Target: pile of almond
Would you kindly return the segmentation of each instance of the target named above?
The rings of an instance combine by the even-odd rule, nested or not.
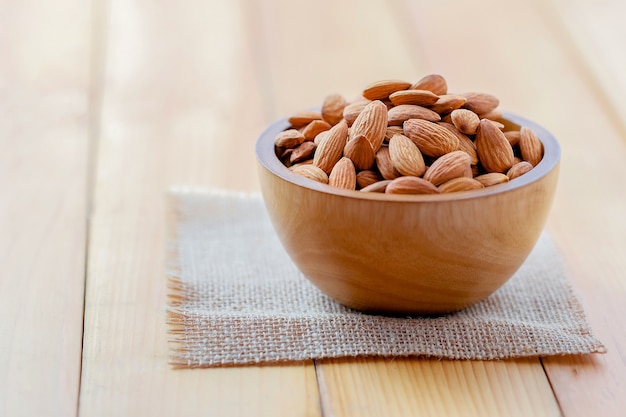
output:
[[[414,84],[397,80],[385,80],[370,84],[356,101],[348,102],[340,94],[326,96],[320,112],[308,111],[298,113],[289,118],[290,128],[278,134],[275,139],[276,156],[295,173],[316,181],[345,189],[396,194],[420,194],[445,193],[478,189],[510,181],[526,173],[539,163],[543,156],[543,145],[534,132],[526,127],[514,131],[502,122],[502,115],[498,110],[499,100],[491,94],[474,92],[461,94],[449,94],[446,80],[441,75],[431,74]]]

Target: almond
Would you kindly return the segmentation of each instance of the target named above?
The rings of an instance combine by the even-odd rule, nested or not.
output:
[[[438,113],[424,107],[418,106],[419,105],[402,104],[394,107],[388,111],[388,125],[392,126],[394,125],[398,126],[403,124],[407,119],[424,119],[432,122],[439,121],[441,118]]]
[[[383,180],[371,184],[367,186],[362,188],[360,191],[365,192],[372,192],[385,193],[387,185],[393,181],[391,180]]]
[[[292,153],[290,157],[290,163],[294,164],[313,158],[313,156],[317,147],[314,142],[306,141],[296,148],[294,148]]]
[[[372,101],[368,100],[361,100],[353,103],[349,104],[344,108],[343,113],[343,118],[345,119],[349,126],[351,126],[365,107]]]
[[[530,163],[526,161],[522,161],[513,165],[508,171],[506,174],[510,181],[528,172],[533,169],[533,165]]]
[[[520,137],[520,132],[518,131],[505,131],[507,132],[503,132],[505,136],[511,145],[511,146],[515,146],[519,143]]]
[[[390,153],[388,147],[381,147],[376,154],[375,161],[376,161],[376,165],[383,178],[388,180],[392,180],[400,176],[400,173],[394,167],[390,157]]]
[[[413,176],[402,176],[391,181],[386,188],[385,193],[392,194],[436,194],[441,191],[431,183],[421,178]]]
[[[486,187],[495,185],[508,182],[510,178],[506,175],[501,173],[487,173],[479,176],[475,176],[474,179],[482,184]]]
[[[404,134],[415,143],[423,154],[434,157],[440,156],[458,149],[459,141],[457,137],[445,128],[429,121],[418,119],[409,119],[403,124]]]
[[[436,95],[442,95],[447,94],[447,83],[444,77],[440,75],[436,74],[431,74],[424,77],[410,87],[411,90],[425,90],[430,91]]]
[[[343,155],[351,160],[358,171],[367,170],[372,167],[375,159],[375,154],[367,138],[363,135],[359,135],[348,141],[344,148]]]
[[[408,89],[411,85],[411,83],[406,82],[399,80],[381,80],[373,83],[366,87],[362,94],[366,98],[370,100],[379,100],[386,99],[393,93],[399,91]]]
[[[343,157],[334,166],[329,176],[329,185],[340,188],[351,190],[355,190],[356,186],[356,173],[354,164],[349,158]]]
[[[472,111],[467,109],[457,109],[450,112],[451,120],[454,126],[462,133],[472,135],[476,134],[476,131],[480,122],[478,115]]]
[[[539,139],[536,135],[531,129],[526,127],[521,127],[520,134],[519,145],[522,157],[524,160],[535,166],[540,162],[543,157],[543,145]]]
[[[472,92],[462,94],[467,100],[463,107],[472,111],[477,114],[485,114],[495,110],[499,104],[499,100],[494,96],[486,93]]]
[[[394,168],[402,175],[417,176],[423,175],[426,170],[426,167],[421,153],[417,146],[407,137],[403,135],[396,135],[389,141],[389,154]]]
[[[314,156],[314,164],[320,168],[326,173],[330,173],[333,167],[341,157],[347,140],[348,128],[345,121],[341,121],[330,129],[323,140],[319,143]]]
[[[489,172],[498,172],[503,173],[510,169],[513,164],[514,156],[512,147],[500,129],[491,121],[487,119],[482,119],[480,123],[474,143],[475,143],[480,161],[485,170]]]
[[[439,96],[432,92],[428,90],[421,90],[412,89],[408,90],[398,91],[389,96],[390,101],[396,106],[407,104],[423,106],[427,106],[432,105],[438,101]]]
[[[436,185],[439,185],[454,178],[466,176],[469,168],[469,174],[471,177],[471,159],[469,155],[463,151],[453,151],[442,156],[433,162],[433,163],[424,174],[424,179]]]
[[[275,138],[275,145],[279,148],[294,148],[299,145],[303,143],[305,139],[303,134],[297,130],[293,129],[289,129],[279,133]]]
[[[312,165],[313,163],[313,159],[311,158],[298,163],[294,164],[288,169],[293,170],[298,167],[304,165]]]
[[[471,178],[465,177],[458,177],[445,182],[438,187],[441,193],[447,193],[465,191],[469,191],[484,188],[483,184]]]
[[[321,132],[315,137],[314,142],[317,146],[328,136],[328,131],[324,131],[322,132]]]
[[[322,107],[321,113],[324,120],[331,125],[336,125],[343,117],[343,113],[344,109],[348,104],[344,97],[339,94],[331,94],[326,97],[323,102]]]
[[[497,109],[495,109],[487,113],[479,114],[479,118],[484,118],[492,120],[500,120],[504,117],[501,111]]]
[[[449,113],[456,109],[461,108],[466,102],[466,98],[462,96],[458,95],[440,95],[440,97],[436,103],[430,106],[430,109],[442,115]]]
[[[321,120],[315,120],[311,122],[303,129],[302,133],[304,137],[305,141],[313,141],[318,134],[331,128],[331,125],[325,121]]]
[[[474,165],[478,164],[479,161],[475,146],[472,140],[466,135],[458,131],[458,130],[453,124],[442,122],[437,123],[448,130],[456,136],[459,141],[459,145],[457,150],[461,150],[467,153],[471,158],[471,164]]]
[[[292,172],[302,176],[321,183],[328,184],[329,179],[326,173],[318,167],[311,164],[301,165],[293,168]]]
[[[404,131],[402,126],[388,126],[385,133],[385,142],[389,142],[389,141],[394,135],[399,134],[404,134]]]
[[[365,170],[357,173],[356,180],[359,188],[365,188],[370,185],[383,180],[383,178],[380,174],[375,171],[371,170]]]
[[[370,143],[374,151],[377,151],[383,143],[387,126],[387,115],[388,111],[386,106],[381,101],[377,100],[369,103],[361,112],[352,125],[350,134],[352,139],[353,138],[359,135],[364,135]]]
[[[303,127],[307,125],[311,122],[315,120],[321,120],[322,118],[321,113],[313,111],[303,111],[291,116],[288,120],[292,127],[297,129]]]

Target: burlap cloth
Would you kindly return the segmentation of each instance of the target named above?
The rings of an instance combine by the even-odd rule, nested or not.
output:
[[[507,284],[483,302],[456,313],[433,318],[423,317],[401,318],[362,314],[335,303],[305,279],[290,260],[274,233],[260,195],[180,188],[170,193],[169,295],[168,320],[170,334],[171,362],[174,366],[195,367],[278,362],[353,356],[383,356],[388,357],[423,356],[454,359],[490,359],[604,352],[604,347],[592,334],[581,305],[568,284],[561,259],[549,236],[544,234],[523,266]]]

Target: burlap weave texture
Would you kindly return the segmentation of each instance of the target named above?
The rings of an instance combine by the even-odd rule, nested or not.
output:
[[[337,304],[323,294],[304,278],[290,260],[274,233],[259,195],[210,190],[177,189],[171,192],[169,271],[170,304],[168,310],[172,365],[184,367],[193,367],[266,363],[352,356],[383,356],[387,357],[426,356],[453,359],[494,359],[603,352],[605,347],[592,335],[581,305],[569,286],[560,256],[549,236],[544,234],[523,266],[507,284],[483,302],[456,313],[438,317],[417,317],[403,318],[361,314]]]

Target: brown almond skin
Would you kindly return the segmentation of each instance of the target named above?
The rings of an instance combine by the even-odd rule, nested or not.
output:
[[[304,127],[302,131],[305,141],[313,141],[318,134],[325,131],[329,130],[332,126],[325,121],[321,120],[314,120]]]
[[[383,177],[377,172],[372,170],[365,170],[357,173],[356,179],[358,188],[365,188],[374,183],[382,181]]]
[[[324,120],[331,125],[335,125],[340,122],[343,117],[343,112],[348,103],[342,95],[338,94],[331,94],[326,97],[323,102],[322,107],[321,113]]]
[[[521,136],[519,131],[506,131],[504,132],[503,132],[505,136],[509,142],[513,147],[519,144],[520,136]]]
[[[467,109],[454,109],[450,114],[452,123],[461,133],[465,134],[472,135],[476,134],[476,131],[480,122],[478,115],[472,111]]]
[[[499,100],[494,96],[490,94],[477,92],[470,92],[462,94],[467,100],[463,107],[463,108],[468,109],[479,115],[489,113],[493,111],[497,108],[499,104]]]
[[[482,184],[487,187],[499,184],[506,183],[509,181],[509,177],[507,175],[500,173],[489,173],[476,176],[475,175],[474,179]]]
[[[320,142],[314,154],[314,165],[320,168],[325,172],[329,174],[334,166],[341,157],[346,143],[348,132],[348,128],[345,121],[341,121],[330,129],[326,135],[325,139]]]
[[[387,180],[393,180],[401,175],[394,167],[390,157],[390,153],[388,147],[381,147],[376,154],[375,161],[376,159],[376,165],[383,178]]]
[[[526,161],[521,161],[521,162],[514,164],[508,171],[506,175],[510,179],[508,180],[512,180],[523,175],[533,169],[533,165]]]
[[[311,122],[315,120],[321,120],[322,116],[320,112],[310,111],[304,111],[295,114],[291,116],[288,120],[292,127],[297,129],[303,127],[307,125]]]
[[[360,100],[356,102],[348,104],[343,110],[343,120],[344,118],[349,126],[353,126],[352,125],[362,111],[371,101],[363,99],[365,100]]]
[[[280,148],[294,148],[298,146],[304,142],[305,138],[303,134],[297,130],[293,129],[288,129],[277,134],[275,138],[275,145]]]
[[[392,138],[389,143],[389,150],[390,158],[395,169],[402,175],[416,176],[418,177],[423,175],[426,170],[426,168],[423,157],[417,146],[410,139],[403,135],[398,134],[393,137]]]
[[[343,154],[353,162],[355,167],[358,171],[368,170],[373,166],[375,158],[375,154],[367,138],[363,135],[359,135],[348,141],[344,148]]]
[[[475,166],[479,162],[477,153],[476,148],[473,141],[466,135],[460,132],[453,124],[444,122],[439,122],[438,124],[443,127],[447,129],[451,132],[457,137],[459,141],[459,145],[457,150],[461,150],[466,152],[470,156],[472,161],[471,164]]]
[[[455,178],[466,176],[469,169],[469,174],[471,177],[471,159],[469,155],[463,151],[454,151],[442,156],[433,162],[433,163],[424,174],[424,179],[432,183],[437,186],[445,182]]]
[[[377,151],[381,146],[384,140],[385,134],[387,127],[387,120],[388,110],[384,103],[378,100],[376,100],[367,104],[367,105],[361,112],[352,125],[350,131],[350,138],[353,138],[359,135],[364,135],[370,143],[374,151]]]
[[[436,103],[429,107],[432,110],[438,113],[442,116],[452,112],[453,110],[461,108],[466,102],[466,98],[462,96],[456,95],[441,95],[439,99]]]
[[[447,83],[444,77],[438,74],[429,74],[421,79],[410,87],[411,90],[425,90],[430,91],[436,95],[443,95],[447,94],[448,86],[447,88]]]
[[[403,125],[404,134],[415,143],[423,154],[434,157],[438,157],[450,152],[457,150],[459,145],[459,141],[457,137],[445,128],[429,121],[418,119],[409,119]]]
[[[398,105],[392,108],[388,112],[388,126],[399,126],[409,119],[423,119],[434,122],[442,120],[439,114],[427,108],[415,105],[404,104]]]
[[[543,157],[543,145],[537,136],[530,128],[522,127],[520,131],[519,145],[522,157],[526,161],[535,166],[540,162]]]
[[[473,178],[463,177],[458,177],[445,182],[438,187],[441,193],[446,193],[475,190],[484,188],[484,185],[478,181],[474,180]]]
[[[433,105],[439,99],[438,95],[428,90],[409,89],[409,90],[398,91],[390,95],[389,98],[393,105],[396,106],[406,104],[422,106],[426,106]]]
[[[328,175],[322,170],[318,167],[309,163],[308,165],[301,165],[293,168],[292,171],[297,174],[310,179],[324,184],[328,184],[329,180]]]
[[[513,166],[514,160],[514,156],[513,149],[501,130],[491,121],[487,119],[482,119],[479,126],[474,143],[475,143],[480,161],[487,172],[498,172],[503,173],[509,170]]]
[[[371,184],[367,186],[362,188],[360,191],[365,192],[372,192],[385,193],[387,185],[393,181],[390,180],[383,180]]]
[[[351,190],[356,190],[356,175],[355,166],[349,158],[343,157],[334,166],[329,176],[329,186]]]
[[[412,176],[402,176],[391,181],[386,188],[385,193],[390,194],[436,194],[440,193],[439,189],[430,182],[418,177]]]
[[[298,163],[311,159],[313,156],[317,147],[314,142],[306,141],[296,148],[294,148],[292,153],[290,156],[290,162],[292,165]]]
[[[380,100],[387,99],[393,93],[399,91],[408,89],[412,84],[401,80],[382,80],[373,83],[364,89],[362,96],[370,100]]]

